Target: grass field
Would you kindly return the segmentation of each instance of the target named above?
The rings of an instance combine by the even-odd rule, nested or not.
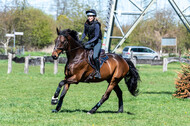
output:
[[[64,100],[64,103],[62,109],[59,113],[51,113],[51,110],[55,108],[55,106],[50,105],[51,99],[59,83],[64,77],[63,73],[64,67],[63,63],[59,65],[59,71],[57,75],[53,75],[53,64],[47,63],[46,66],[46,73],[43,75],[40,74],[40,66],[30,66],[29,70],[29,74],[24,74],[24,64],[19,64],[13,63],[13,69],[11,74],[7,74],[7,60],[0,60],[0,126],[9,125],[21,125],[25,126],[30,125],[38,126],[40,125],[59,126],[57,125],[66,126],[138,126],[186,126],[190,125],[190,99],[177,99],[171,96],[176,91],[174,81],[177,76],[176,71],[180,70],[180,63],[173,63],[168,65],[168,71],[163,73],[162,70],[162,66],[138,65],[137,67],[139,71],[142,81],[139,85],[140,93],[136,98],[129,94],[128,90],[123,79],[120,83],[120,86],[123,92],[124,104],[124,113],[118,114],[114,113],[118,108],[118,101],[114,91],[112,92],[109,99],[98,109],[97,113],[90,115],[85,113],[92,108],[100,99],[106,90],[107,83],[105,82],[94,84],[93,83],[89,84],[81,83],[78,85],[71,85],[71,86]]]

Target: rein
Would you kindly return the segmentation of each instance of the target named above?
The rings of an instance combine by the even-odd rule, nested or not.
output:
[[[81,44],[80,46],[75,48],[68,51],[66,51],[62,48],[56,48],[62,50],[61,54],[62,53],[63,55],[63,52],[71,52],[81,47],[83,47]],[[67,42],[68,40],[66,36]]]
[[[68,51],[64,51],[67,52],[71,52],[83,46],[81,46],[80,44],[80,46],[75,48]],[[62,54],[64,52],[63,49],[59,49],[62,50]]]
[[[81,47],[83,47],[81,44],[80,46],[75,48],[68,51],[66,51],[62,48],[56,48],[59,49],[63,52],[60,53],[64,54],[62,53],[65,52],[71,52]],[[67,34],[60,34],[65,37],[68,44],[68,41]]]

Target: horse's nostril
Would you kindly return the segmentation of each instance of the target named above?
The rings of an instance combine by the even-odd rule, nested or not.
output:
[[[54,55],[52,55],[53,60],[54,59],[56,59],[58,58]]]

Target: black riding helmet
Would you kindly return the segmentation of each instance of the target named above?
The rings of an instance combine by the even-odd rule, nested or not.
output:
[[[89,9],[91,10],[87,10],[86,13],[87,16],[96,16],[97,15],[95,10],[93,9]]]

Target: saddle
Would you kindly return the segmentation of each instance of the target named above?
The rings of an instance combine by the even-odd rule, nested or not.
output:
[[[100,56],[99,55],[99,60],[100,68],[101,68],[104,62],[109,58],[106,54],[104,49],[101,49]],[[95,69],[96,68],[95,65],[93,58],[93,50],[90,50],[88,54],[88,61],[89,65],[90,65]]]
[[[89,50],[87,53],[88,59],[87,61],[88,63],[94,70],[86,79],[85,82],[90,82],[91,78],[92,80],[95,74],[95,68],[96,68],[95,65],[93,58],[93,50]],[[106,55],[105,50],[101,49],[100,56],[99,55],[99,60],[100,68],[101,68],[104,62],[110,58]]]

